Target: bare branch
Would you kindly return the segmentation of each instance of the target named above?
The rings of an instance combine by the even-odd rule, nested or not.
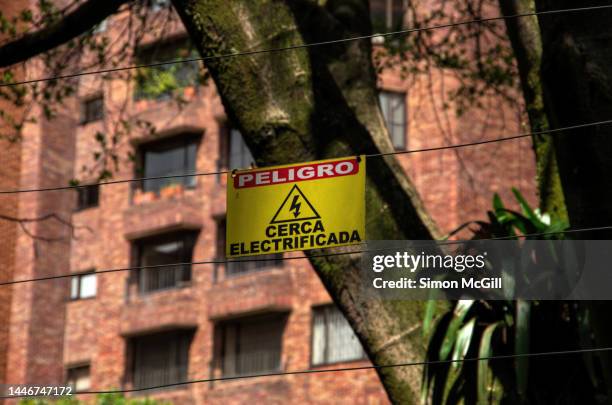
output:
[[[25,35],[0,47],[0,67],[6,67],[23,61],[52,49],[84,33],[101,22],[110,15],[116,12],[121,5],[127,2],[127,0],[109,0],[101,1],[89,0],[78,7],[61,19],[37,31]]]
[[[21,218],[0,214],[0,220],[18,223],[24,233],[33,239],[51,242],[61,241],[65,239],[61,237],[46,237],[37,235],[33,233],[27,228],[26,224],[37,222],[41,222],[53,219],[63,225],[71,229],[72,238],[77,239],[76,234],[76,229],[85,229],[92,233],[94,231],[88,226],[75,225],[70,221],[62,218],[58,215],[54,213],[50,213],[39,217],[25,218]]]

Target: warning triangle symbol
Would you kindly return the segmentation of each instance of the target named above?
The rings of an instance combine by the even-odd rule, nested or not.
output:
[[[316,219],[320,219],[320,216],[315,209],[302,192],[297,185],[294,185],[275,214],[270,223],[273,224]]]

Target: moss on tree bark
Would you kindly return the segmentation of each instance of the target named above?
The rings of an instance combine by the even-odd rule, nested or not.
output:
[[[261,166],[349,155],[388,152],[393,150],[378,102],[375,71],[371,59],[371,43],[367,41],[352,41],[347,43],[252,55],[246,57],[215,59],[206,62],[230,119],[241,131],[257,162]],[[283,2],[264,0],[237,2],[218,0],[174,0],[175,5],[194,42],[204,57],[232,52],[291,46],[363,34],[370,31],[368,1],[338,1],[324,6],[309,0]],[[421,359],[424,351],[421,343],[407,332],[420,322],[421,305],[415,302],[389,301],[365,296],[362,291],[364,280],[356,257],[314,257],[312,251],[310,260],[330,294],[351,323],[372,361],[379,365],[399,363]],[[439,236],[435,225],[427,214],[415,189],[393,156],[368,160],[366,203],[368,217],[367,233],[368,239],[431,239]],[[414,403],[419,400],[420,370],[414,366],[377,369],[391,401],[398,403]]]

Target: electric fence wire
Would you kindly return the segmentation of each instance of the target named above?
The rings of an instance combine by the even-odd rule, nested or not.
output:
[[[215,265],[231,263],[256,262],[267,262],[280,260],[284,261],[326,257],[342,256],[355,254],[379,252],[398,249],[385,248],[387,249],[363,250],[355,250],[325,253],[318,253],[307,255],[283,257],[278,259],[251,257],[247,259],[241,259],[229,260],[225,258],[200,261],[138,266],[126,267],[97,270],[86,274],[101,274],[121,272],[136,270],[186,266],[211,264]],[[594,232],[606,230],[612,230],[612,226],[605,226],[565,230],[561,231],[533,233],[514,236],[487,238],[477,239],[478,241],[497,240],[511,240],[517,238],[528,238],[552,235],[566,234],[586,232]],[[52,280],[74,277],[75,273],[64,273],[62,274],[54,275],[18,280],[4,281],[0,282],[0,287],[10,285]],[[456,240],[427,241],[430,242],[435,242],[439,245],[449,245],[467,243],[472,241]],[[361,246],[368,242],[360,242]]]
[[[0,87],[14,86],[97,74],[110,73],[124,70],[163,66],[173,64],[261,54],[266,53],[300,49],[311,47],[336,44],[379,37],[396,36],[417,32],[506,19],[606,9],[612,7],[612,5],[596,6],[533,12],[471,20],[426,27],[360,36],[278,48],[240,52],[196,58],[185,59],[76,73],[9,83],[0,83]],[[475,361],[486,361],[519,358],[553,356],[611,351],[612,347],[505,355],[432,361],[424,361],[328,369],[315,369],[234,376],[229,376],[194,380],[154,386],[121,390],[89,391],[76,392],[76,394],[105,394],[139,392],[176,386],[219,381],[277,376],[340,372],[397,367],[424,366]],[[399,151],[365,155],[368,158],[449,149],[478,145],[558,132],[585,127],[612,123],[608,120],[538,132],[534,132],[490,140],[407,151]],[[219,264],[231,262],[264,261],[270,259],[254,259],[229,261],[225,259],[206,261],[99,270],[95,274],[133,270],[137,269],[202,264]],[[158,179],[226,174],[230,171],[212,172],[170,176],[162,176],[120,180],[98,183],[102,185]],[[518,237],[527,237],[604,230],[611,230],[612,226],[604,226],[554,232],[522,235]],[[61,190],[79,188],[88,185],[72,185],[74,186],[18,190],[1,190],[0,194]],[[4,282],[0,282],[0,286],[6,285],[71,277],[72,273],[52,276]],[[307,256],[284,257],[283,260],[344,255],[370,252],[366,250],[311,255]],[[0,399],[21,398],[32,397],[27,395],[18,395],[14,396],[0,396]],[[491,238],[486,240],[496,240],[508,238]],[[451,243],[464,243],[461,241],[447,241]]]
[[[195,62],[237,57],[242,56],[251,56],[261,54],[286,51],[337,44],[381,37],[388,37],[404,35],[416,32],[436,30],[466,25],[533,16],[542,16],[590,11],[595,11],[612,8],[612,5],[604,5],[551,10],[538,11],[501,16],[483,18],[442,24],[437,25],[371,34],[303,44],[281,47],[248,51],[242,51],[202,57],[179,59],[168,61],[134,65],[66,74],[49,77],[33,79],[15,82],[4,83],[0,83],[0,87],[14,86],[79,77],[89,75],[110,73],[127,70],[165,66],[174,64]]]
[[[505,355],[488,356],[441,360],[407,362],[383,365],[372,365],[337,368],[310,369],[291,371],[282,371],[265,373],[215,377],[211,378],[190,380],[173,383],[151,386],[127,389],[105,390],[92,390],[76,391],[74,395],[101,394],[114,394],[139,392],[202,383],[209,383],[222,381],[248,379],[280,376],[314,374],[355,371],[401,367],[422,366],[431,366],[447,364],[481,361],[491,361],[506,360],[520,358],[527,358],[583,354],[611,351],[612,347],[604,347],[600,348],[592,348],[542,352],[526,353],[520,353]],[[46,395],[22,395],[6,396],[0,396],[1,399],[39,397]]]
[[[501,142],[536,136],[557,134],[566,131],[602,125],[612,124],[612,119],[563,127],[541,131],[530,132],[487,140],[433,147],[400,151],[366,154],[365,158],[374,158],[395,155],[430,152],[435,151],[468,147]],[[95,185],[108,185],[153,180],[168,179],[217,175],[239,172],[240,170],[233,171],[229,170],[223,170],[219,171],[159,176],[143,177],[128,179],[122,179],[93,183],[53,187],[24,189],[6,190],[0,190],[0,195],[5,194],[57,191],[83,188]],[[337,157],[337,159],[348,158],[347,156],[344,157]],[[265,167],[256,169],[265,169]]]

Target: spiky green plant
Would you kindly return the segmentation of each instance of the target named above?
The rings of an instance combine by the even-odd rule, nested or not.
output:
[[[472,358],[485,358],[493,356],[529,353],[533,342],[532,320],[534,308],[540,312],[535,316],[540,317],[544,308],[555,316],[559,316],[559,304],[543,305],[535,301],[515,300],[461,300],[453,302],[449,310],[444,313],[434,323],[436,300],[430,300],[427,305],[423,325],[424,334],[428,341],[427,360],[434,362]],[[518,357],[510,360],[453,362],[434,364],[424,367],[422,389],[422,400],[425,404],[430,399],[434,404],[528,402],[530,358]],[[529,239],[561,239],[568,223],[551,220],[550,216],[531,208],[525,199],[517,190],[512,189],[521,212],[508,209],[496,193],[493,198],[492,210],[487,212],[488,221],[474,221],[464,224],[455,231],[451,235],[467,228],[472,231],[474,239],[506,238],[515,239],[524,234]]]

